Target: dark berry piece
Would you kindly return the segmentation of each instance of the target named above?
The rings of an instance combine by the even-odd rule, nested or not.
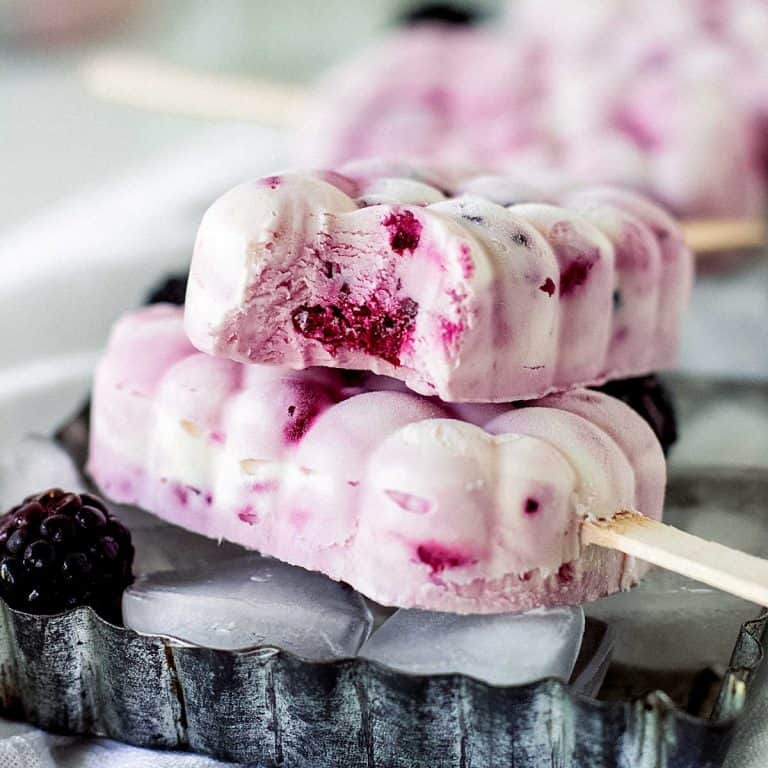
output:
[[[80,496],[78,494],[70,493],[51,501],[47,507],[50,512],[56,512],[64,514],[68,514],[70,511],[75,512],[82,504]]]
[[[108,536],[103,536],[97,543],[93,545],[92,550],[99,555],[98,556],[107,561],[115,561],[119,555],[120,548],[116,540]]]
[[[26,527],[20,527],[12,533],[11,533],[6,544],[6,550],[13,555],[18,555],[26,548],[28,537]]]
[[[33,500],[24,504],[15,511],[14,518],[18,525],[37,526],[41,521],[45,517],[46,513],[43,507],[38,501]]]
[[[132,567],[134,552],[129,531],[112,514],[101,499],[88,494],[67,493],[59,488],[33,495],[0,518],[0,595],[12,608],[33,614],[53,614],[81,606],[90,606],[110,622],[119,623],[122,593],[133,580]]]
[[[74,537],[76,530],[76,526],[75,522],[71,516],[58,512],[44,519],[40,526],[40,535],[45,538],[57,544],[64,542]]]
[[[25,567],[33,572],[40,572],[49,569],[54,563],[56,559],[56,551],[52,543],[39,539],[28,545],[24,552],[23,560]]]
[[[120,521],[111,516],[108,520],[104,530],[104,535],[112,538],[121,545],[125,544],[130,545],[131,539],[130,533]]]
[[[62,562],[61,571],[62,575],[67,582],[82,582],[84,578],[88,576],[92,569],[91,563],[88,557],[83,552],[78,552],[67,555]]]
[[[187,275],[183,274],[179,274],[169,276],[160,284],[156,286],[151,290],[146,299],[145,304],[169,303],[180,306],[184,305],[187,285]]]
[[[25,502],[33,500],[36,500],[47,507],[52,505],[66,494],[64,490],[59,488],[54,488],[47,491],[28,497]]]
[[[91,494],[82,493],[84,494],[80,494],[80,498],[83,505],[86,505],[100,510],[106,514],[108,513],[108,508],[102,500]]]
[[[400,15],[398,21],[400,25],[407,26],[425,23],[439,23],[455,25],[468,25],[473,24],[482,19],[483,14],[468,4],[462,4],[446,2],[426,2],[417,5]]]
[[[91,506],[86,506],[81,507],[75,514],[75,519],[78,525],[83,529],[90,532],[97,532],[106,527],[106,514],[101,510]]]

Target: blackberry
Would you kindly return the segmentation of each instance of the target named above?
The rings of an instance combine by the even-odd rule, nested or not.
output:
[[[484,16],[483,12],[467,3],[437,2],[423,2],[415,5],[411,8],[402,12],[397,19],[398,25],[409,26],[425,23],[439,23],[459,26],[464,25],[471,25],[481,20]]]
[[[658,438],[666,456],[678,437],[674,403],[669,392],[655,374],[639,377],[612,381],[595,388],[622,401],[628,405],[646,420]]]
[[[185,304],[185,299],[187,284],[187,274],[176,274],[168,275],[163,282],[155,286],[146,297],[145,304],[149,305],[160,303],[167,303],[182,306]]]
[[[0,595],[11,608],[34,614],[53,614],[81,606],[90,606],[105,619],[117,624],[121,623],[121,600],[123,591],[133,580],[132,568],[134,553],[130,533],[97,497],[87,494],[69,493],[57,488],[29,497],[0,518]]]

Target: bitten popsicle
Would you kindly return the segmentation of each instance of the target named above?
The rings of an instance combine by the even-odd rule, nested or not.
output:
[[[673,221],[652,203],[631,193],[600,189],[569,193],[569,208],[549,202],[521,203],[531,193],[513,179],[378,163],[348,167],[339,173],[297,173],[269,177],[237,186],[213,204],[202,221],[195,248],[186,303],[186,329],[193,344],[203,352],[235,360],[301,369],[313,366],[360,369],[401,379],[412,391],[450,401],[508,402],[655,371],[675,363],[680,317],[690,295],[692,257]]]

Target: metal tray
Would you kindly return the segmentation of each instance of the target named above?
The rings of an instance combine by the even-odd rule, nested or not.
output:
[[[743,627],[734,655],[734,664],[725,677],[715,720],[702,720],[679,711],[664,693],[654,692],[633,701],[607,703],[572,694],[565,685],[552,679],[520,687],[495,688],[459,675],[418,677],[401,674],[374,663],[356,659],[313,664],[276,649],[262,648],[239,652],[224,652],[182,645],[107,625],[86,608],[52,619],[27,616],[3,607],[0,643],[0,705],[5,716],[21,718],[52,731],[107,736],[140,746],[191,750],[234,761],[295,768],[378,766],[515,766],[521,768],[539,766],[713,768],[722,764],[737,714],[742,710],[749,684],[763,658],[768,613]]]

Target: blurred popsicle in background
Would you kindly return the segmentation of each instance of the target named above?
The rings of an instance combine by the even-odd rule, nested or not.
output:
[[[185,69],[145,55],[114,51],[97,54],[85,60],[82,70],[83,79],[90,91],[102,98],[142,109],[213,119],[247,120],[279,126],[301,127],[305,134],[313,133],[315,120],[306,120],[306,106],[313,94],[304,86],[245,76],[228,76]],[[692,217],[685,222],[684,229],[688,243],[698,255],[718,254],[724,250],[757,249],[765,242],[766,230],[764,219],[759,213],[763,206],[750,206],[744,211],[736,211],[731,215]],[[547,167],[545,178],[558,178],[552,169]],[[566,172],[565,178],[556,182],[568,184],[571,180]],[[459,156],[455,162],[468,162],[470,158]],[[381,150],[386,154],[393,154],[386,137],[388,152]],[[379,117],[378,111],[371,119],[375,122]],[[479,135],[483,135],[482,126],[477,126]],[[535,177],[537,172],[533,168],[529,173]],[[343,118],[343,109],[335,112]],[[425,155],[416,151],[413,155]]]
[[[0,4],[0,39],[17,43],[43,45],[68,41],[82,38],[85,34],[110,28],[129,17],[141,4],[141,0],[3,0]]]

